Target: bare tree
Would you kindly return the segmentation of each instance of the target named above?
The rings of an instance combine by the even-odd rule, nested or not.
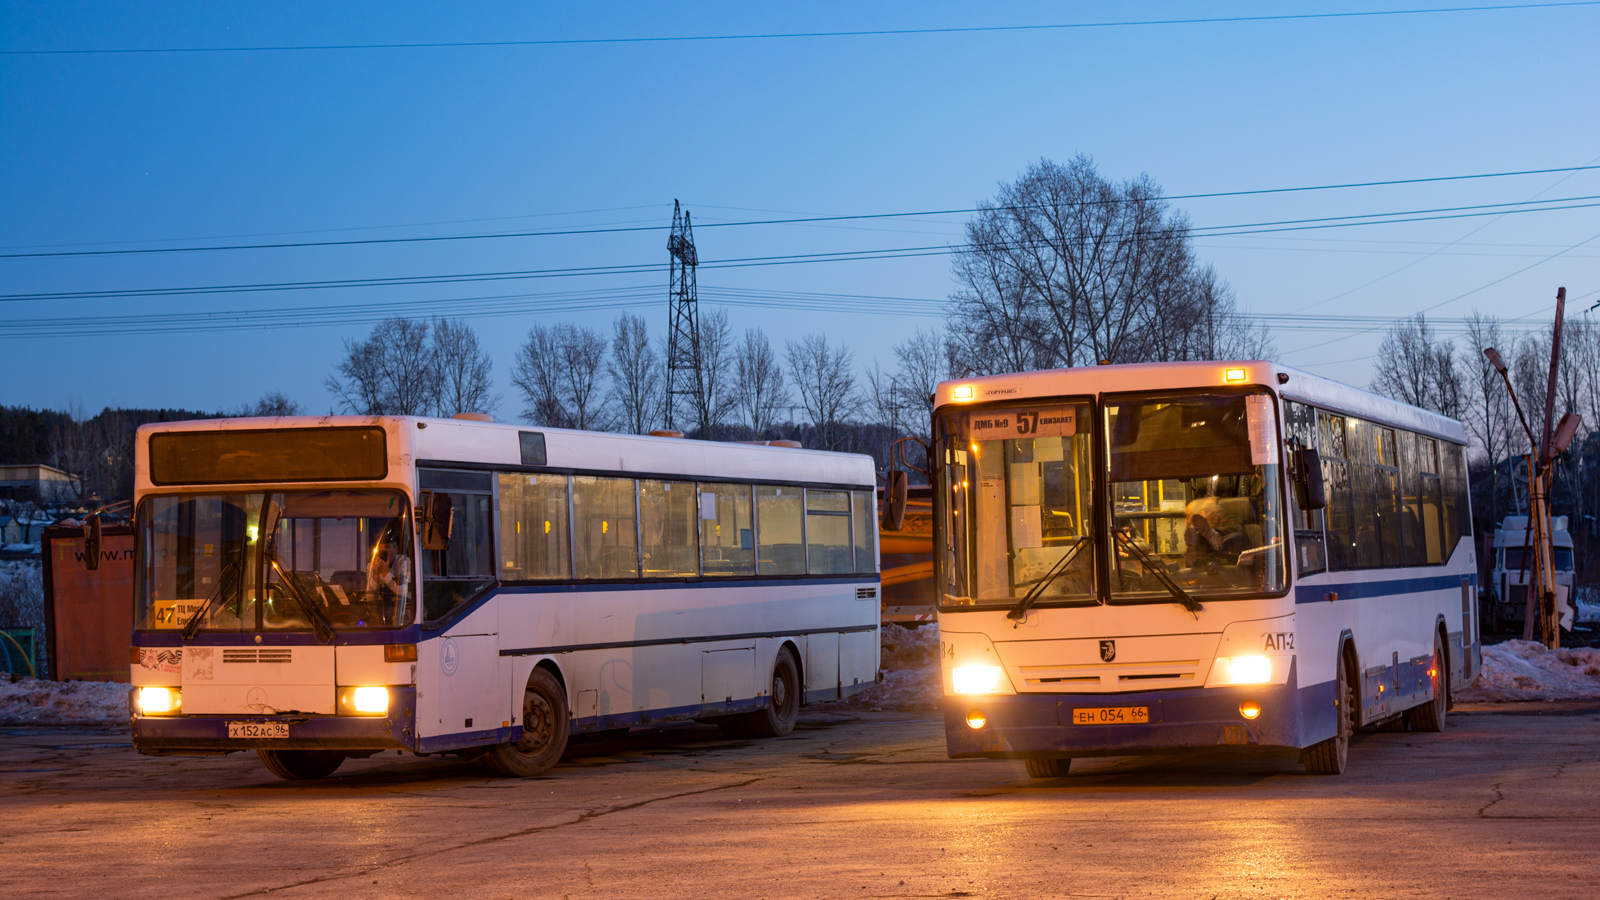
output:
[[[894,381],[894,390],[907,416],[914,416],[913,424],[917,433],[925,435],[930,427],[934,392],[938,383],[950,377],[948,348],[937,329],[917,328],[912,336],[894,348],[899,365]]]
[[[839,426],[857,411],[859,404],[853,372],[853,355],[846,347],[829,347],[826,336],[821,334],[806,334],[797,341],[785,342],[789,373],[800,395],[801,403],[815,428],[820,449],[834,449],[840,440]]]
[[[725,310],[717,309],[701,316],[699,320],[699,335],[701,376],[695,398],[696,421],[700,436],[705,439],[715,439],[717,431],[726,418],[737,406],[738,398],[735,384],[731,383],[737,364],[731,329]]]
[[[436,318],[433,323],[432,351],[439,376],[437,408],[440,415],[447,416],[460,412],[476,412],[493,413],[501,398],[493,390],[492,361],[487,351],[483,349],[473,329],[462,319]]]
[[[438,407],[440,378],[433,345],[429,341],[429,323],[396,316],[378,323],[365,341],[345,341],[346,357],[337,368],[343,379],[329,375],[324,385],[348,411],[368,415],[432,415]]]
[[[1091,159],[1081,155],[1064,165],[1042,159],[987,202],[967,225],[967,245],[953,260],[957,284],[948,324],[956,371],[974,374],[1114,362],[1215,358],[1226,351],[1263,349],[1264,330],[1235,314],[1231,292],[1193,258],[1187,216],[1170,208],[1148,175],[1115,184],[1099,176]]]
[[[1424,315],[1419,313],[1416,317],[1400,321],[1390,328],[1380,346],[1371,387],[1374,391],[1404,402],[1458,419],[1463,411],[1463,386],[1456,369],[1456,354],[1453,342],[1438,339],[1427,323]]]
[[[244,416],[264,417],[301,415],[303,411],[301,406],[281,392],[268,392],[253,404],[246,404],[237,415]]]
[[[1489,484],[1485,507],[1490,527],[1499,520],[1500,462],[1509,452],[1517,425],[1509,396],[1498,374],[1482,351],[1487,347],[1507,348],[1506,337],[1497,319],[1474,310],[1467,320],[1466,346],[1460,350],[1458,369],[1464,373],[1463,388],[1462,420],[1470,437],[1488,465]]]
[[[735,397],[738,411],[744,423],[750,427],[756,438],[762,438],[775,426],[777,410],[791,404],[791,395],[785,383],[783,370],[765,334],[758,327],[746,330],[734,353]]]
[[[601,383],[604,372],[606,341],[594,330],[569,323],[560,323],[551,326],[535,325],[519,350],[511,381],[522,391],[525,400],[524,417],[531,422],[552,427],[603,430],[609,426]]]
[[[619,414],[621,430],[644,435],[657,426],[662,410],[662,392],[663,374],[662,361],[650,341],[646,322],[643,317],[625,313],[614,320],[611,353],[608,365],[613,403]]]

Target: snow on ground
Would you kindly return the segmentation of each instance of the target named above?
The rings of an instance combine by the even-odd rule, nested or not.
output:
[[[0,725],[28,725],[80,723],[113,724],[125,722],[128,717],[128,685],[108,682],[56,682],[24,677],[13,680],[0,674]]]
[[[1480,675],[1469,687],[1456,693],[1455,699],[1466,702],[1574,699],[1600,699],[1600,650],[1588,648],[1549,650],[1540,643],[1520,640],[1510,640],[1485,647],[1482,652],[1483,666]]]
[[[938,708],[942,695],[941,679],[938,659],[939,633],[937,624],[925,624],[913,630],[896,625],[884,625],[881,630],[881,658],[884,680],[866,691],[828,705],[834,708],[912,710],[930,710]]]

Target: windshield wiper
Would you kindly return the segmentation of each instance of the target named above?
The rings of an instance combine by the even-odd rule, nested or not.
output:
[[[1083,537],[1052,566],[1045,576],[1038,580],[1035,585],[1007,614],[1007,619],[1020,620],[1031,606],[1057,577],[1061,575],[1086,545],[1092,544],[1092,538]]]
[[[269,544],[265,549],[270,566],[277,572],[281,584],[285,585],[288,593],[311,621],[320,642],[325,644],[332,643],[337,635],[330,622],[306,595],[297,580],[298,576],[293,573],[286,573],[282,569],[273,545]]]
[[[224,592],[230,582],[230,578],[237,579],[246,555],[242,551],[219,572],[217,588],[184,625],[180,634],[182,640],[192,641],[206,613]]]
[[[1203,606],[1174,581],[1170,577],[1165,568],[1160,562],[1153,559],[1130,537],[1122,532],[1114,530],[1113,534],[1118,544],[1143,563],[1147,571],[1152,572],[1173,597],[1173,598],[1198,619],[1197,613],[1202,610]]]

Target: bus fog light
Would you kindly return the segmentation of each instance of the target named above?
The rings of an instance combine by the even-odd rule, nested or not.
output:
[[[1271,660],[1265,656],[1250,656],[1246,657],[1225,658],[1217,660],[1223,667],[1221,671],[1221,682],[1229,684],[1255,684],[1271,682],[1272,673]]]
[[[1261,707],[1255,700],[1246,700],[1240,704],[1239,711],[1242,717],[1248,720],[1255,720],[1261,713]]]
[[[955,694],[974,694],[993,693],[1001,690],[1004,676],[1000,666],[959,666],[952,669],[952,681]]]
[[[138,696],[140,710],[143,715],[158,715],[175,713],[181,709],[181,690],[167,687],[141,687]]]
[[[969,727],[975,729],[981,729],[986,723],[986,717],[980,710],[972,710],[967,714],[966,721]]]
[[[339,699],[339,713],[349,715],[382,715],[388,711],[390,698],[388,688],[379,686],[361,686],[341,689]]]

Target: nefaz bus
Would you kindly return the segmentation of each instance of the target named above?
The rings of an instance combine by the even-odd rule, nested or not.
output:
[[[953,757],[1022,758],[1037,778],[1066,774],[1072,758],[1219,748],[1298,752],[1312,773],[1342,773],[1353,728],[1385,722],[1431,732],[1442,728],[1451,690],[1472,680],[1480,664],[1463,429],[1456,421],[1268,361],[1103,366],[984,377],[939,385],[935,400],[935,543],[948,753]]]
[[[878,586],[873,464],[870,457],[784,448],[521,427],[477,421],[394,417],[286,417],[158,424],[139,429],[136,462],[136,611],[132,645],[132,735],[144,754],[215,754],[251,749],[281,778],[322,778],[350,758],[388,749],[476,756],[506,775],[537,776],[558,762],[570,733],[617,732],[632,726],[688,719],[713,721],[731,736],[775,736],[792,730],[800,703],[848,695],[873,683],[878,669]]]

